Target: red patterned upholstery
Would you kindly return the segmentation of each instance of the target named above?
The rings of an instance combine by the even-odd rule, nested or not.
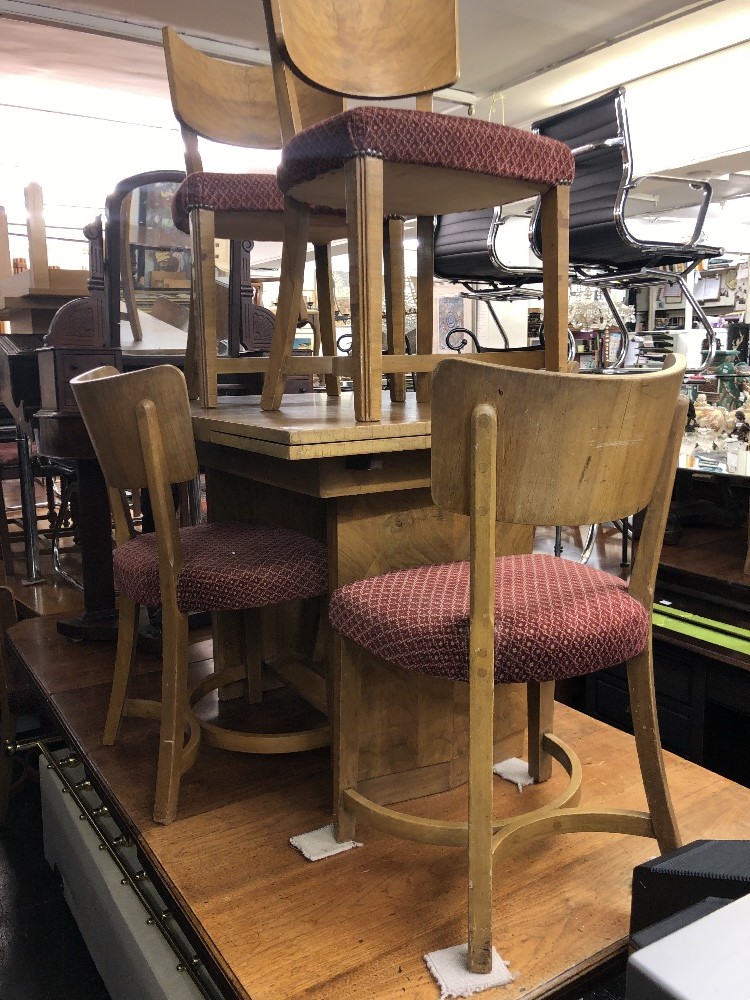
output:
[[[189,211],[194,208],[202,208],[217,211],[258,211],[283,212],[283,195],[273,174],[244,174],[199,172],[188,175],[176,192],[172,204],[172,215],[176,228],[189,233]]]
[[[5,469],[11,469],[18,466],[19,462],[17,442],[13,441],[0,441],[0,468]],[[36,443],[32,441],[30,445],[30,453],[32,457],[37,455],[37,448]]]
[[[244,174],[199,172],[188,175],[176,192],[172,204],[172,216],[176,227],[185,233],[189,232],[189,211],[194,208],[201,208],[219,212],[283,212],[284,197],[274,174]],[[312,214],[340,215],[344,217],[344,213],[328,208],[311,207]]]
[[[178,579],[178,604],[182,612],[198,611],[239,610],[324,594],[328,587],[326,548],[323,544],[291,530],[253,526],[245,523],[229,522],[203,525],[179,529],[185,562]],[[158,570],[158,552],[155,534],[139,535],[116,548],[114,554],[115,583],[120,591],[136,603],[153,608],[161,603]]]
[[[14,467],[18,465],[18,451],[16,441],[2,441],[0,444],[0,468]]]
[[[647,644],[651,617],[641,604],[629,596],[625,583],[606,573],[558,557],[536,554],[500,558],[496,561],[495,682],[544,681],[582,675],[622,662],[641,651]],[[468,681],[469,599],[469,562],[455,562],[393,572],[344,586],[333,594],[330,606],[331,623],[341,633],[374,654],[404,668],[447,678]]]
[[[430,112],[380,107],[362,106],[329,118],[300,132],[285,145],[278,173],[280,190],[286,191],[323,173],[338,169],[352,157],[367,155],[393,162],[439,166],[451,169],[549,185],[571,184],[574,174],[574,162],[571,152],[565,144],[521,130],[472,118],[463,118]]]

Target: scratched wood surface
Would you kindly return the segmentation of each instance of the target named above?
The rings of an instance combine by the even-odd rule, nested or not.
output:
[[[207,747],[185,779],[178,819],[167,828],[154,825],[150,818],[156,732],[153,722],[128,720],[126,740],[116,747],[101,747],[101,734],[114,656],[113,647],[97,643],[72,645],[55,632],[53,618],[23,621],[10,632],[14,646],[120,811],[175,899],[241,998],[260,1000],[303,997],[330,1000],[365,998],[436,1000],[439,992],[423,964],[424,952],[458,943],[464,935],[466,857],[462,851],[401,843],[360,825],[363,848],[311,865],[287,844],[290,836],[325,825],[330,816],[330,770],[326,750],[285,759],[245,757]],[[495,871],[496,946],[517,977],[512,986],[484,994],[490,1000],[546,997],[625,948],[632,867],[657,853],[653,842],[629,837],[585,834],[543,839],[514,851]],[[558,731],[580,755],[584,771],[584,803],[643,807],[632,738],[558,705]],[[668,770],[683,838],[750,838],[750,791],[668,754]],[[546,786],[523,791],[497,780],[494,808],[517,812],[557,793],[562,779],[558,773]],[[460,817],[465,807],[463,787],[418,801],[414,808]],[[192,646],[192,668],[196,675],[210,667],[210,643],[205,641]],[[158,677],[158,658],[140,657],[140,684],[147,690]],[[280,691],[276,700],[279,716],[305,710]]]

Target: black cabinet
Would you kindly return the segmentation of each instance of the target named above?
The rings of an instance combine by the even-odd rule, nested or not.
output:
[[[662,743],[665,748],[691,761],[701,763],[703,755],[704,723],[704,712],[706,693],[706,673],[709,662],[702,656],[654,639],[654,669],[658,716]],[[626,673],[624,664],[588,676],[586,682],[586,710],[588,714],[623,730],[633,732]]]

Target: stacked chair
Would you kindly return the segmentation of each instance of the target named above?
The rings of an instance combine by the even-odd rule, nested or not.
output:
[[[249,246],[254,241],[282,241],[284,220],[284,198],[273,174],[205,172],[199,149],[200,139],[247,148],[276,149],[281,145],[283,131],[294,131],[342,111],[342,98],[311,87],[299,79],[290,80],[295,108],[293,121],[280,120],[271,68],[263,66],[242,66],[204,54],[184,42],[172,28],[164,27],[163,38],[172,105],[184,138],[187,178],[174,199],[173,214],[177,227],[191,233],[193,248],[193,307],[186,372],[192,395],[209,408],[217,405],[219,376],[266,371],[268,358],[241,356],[242,318],[234,318],[229,329],[229,357],[217,357],[218,324],[214,240],[222,237]],[[331,241],[348,236],[344,212],[324,206],[312,208],[308,236],[314,247],[320,336],[325,359],[295,357],[292,374],[324,373],[328,395],[339,395],[339,381],[334,372],[335,340]],[[403,219],[392,218],[385,221],[386,241],[387,318],[390,342],[403,343],[404,314],[403,277]],[[308,318],[300,281],[294,304],[293,327]],[[307,244],[300,244],[297,268],[303,270]],[[237,288],[230,288],[230,296],[237,294]],[[403,376],[399,385],[403,399]]]
[[[303,275],[300,263],[307,238],[311,204],[345,212],[348,225],[353,338],[351,366],[356,421],[379,421],[382,413],[381,385],[383,372],[417,371],[417,400],[429,400],[429,377],[440,355],[433,354],[433,216],[440,214],[480,209],[540,195],[547,250],[543,264],[546,325],[545,367],[555,371],[565,367],[567,352],[567,204],[574,163],[566,145],[530,133],[475,119],[436,114],[431,110],[433,93],[456,82],[458,70],[455,0],[412,3],[407,9],[396,0],[375,5],[358,2],[317,3],[312,0],[264,0],[274,72],[285,142],[278,174],[279,184],[286,197],[284,246],[276,331],[261,406],[272,411],[281,405],[285,375],[294,363],[292,353],[296,313]],[[406,358],[381,354],[382,219],[391,215],[418,218],[417,352]],[[295,112],[294,78],[349,99],[383,101],[415,96],[416,110],[371,105],[355,107],[298,132],[284,124],[300,120]]]

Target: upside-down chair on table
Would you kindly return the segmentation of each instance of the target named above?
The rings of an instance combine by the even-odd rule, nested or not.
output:
[[[579,375],[511,369],[468,359],[443,360],[434,374],[432,412],[432,496],[439,508],[469,516],[471,525],[470,560],[396,571],[348,584],[332,593],[330,619],[340,638],[333,652],[335,705],[334,786],[335,832],[339,842],[352,839],[357,819],[393,835],[423,843],[468,848],[468,946],[471,972],[492,971],[492,857],[504,846],[551,833],[608,831],[656,838],[662,853],[680,844],[667,785],[656,719],[651,642],[651,611],[657,567],[687,405],[680,392],[685,360],[669,357],[664,370],[639,374]],[[359,647],[405,670],[469,683],[469,751],[468,820],[446,820],[395,810],[366,797],[358,789],[359,741]],[[559,679],[584,675],[625,661],[627,668],[635,739],[649,810],[577,808],[583,771],[576,755],[553,731],[554,683]],[[646,507],[647,513],[629,586],[614,576],[563,558],[538,554],[494,558],[497,524],[582,524],[620,519]],[[569,785],[538,811],[493,820],[493,722],[495,697],[503,697],[503,685],[520,682],[527,685],[529,773],[539,783],[550,777],[553,758],[568,771]]]
[[[114,679],[104,733],[104,744],[115,742],[123,716],[139,716],[160,721],[154,814],[155,822],[170,823],[176,815],[181,776],[195,761],[202,732],[206,742],[228,749],[254,753],[288,753],[324,746],[330,742],[330,728],[324,716],[304,730],[292,732],[239,732],[198,720],[191,706],[214,689],[245,680],[249,702],[262,702],[260,629],[257,620],[260,608],[304,598],[325,597],[328,587],[326,545],[293,530],[232,521],[178,528],[171,485],[193,481],[198,469],[186,384],[183,374],[175,367],[164,365],[123,374],[104,366],[70,380],[75,397],[90,436],[107,485],[115,527],[114,574],[120,595],[118,639]],[[239,670],[232,665],[211,675],[188,693],[188,613],[197,611],[223,612],[244,611],[247,615],[245,662]],[[141,607],[162,607],[162,698],[149,701],[131,696],[128,691]],[[322,712],[328,711],[324,679],[304,661],[284,659],[267,665]],[[156,528],[153,534],[136,534],[125,493],[148,488]]]
[[[164,27],[163,38],[172,105],[182,131],[188,175],[174,200],[173,213],[177,227],[193,235],[193,308],[186,371],[191,390],[206,407],[216,406],[219,376],[266,371],[267,358],[252,355],[251,334],[254,313],[252,299],[245,293],[252,283],[249,259],[253,241],[281,241],[283,235],[284,197],[273,174],[205,172],[198,145],[201,139],[247,148],[279,149],[285,130],[288,134],[342,111],[342,98],[314,88],[297,78],[290,81],[295,115],[280,118],[271,70],[268,66],[244,66],[207,55],[186,44],[172,28]],[[324,371],[327,394],[337,396],[341,388],[330,359],[336,354],[331,242],[348,236],[344,213],[324,206],[312,208],[308,237],[314,248],[317,297],[317,320],[324,359],[295,359],[295,374]],[[390,336],[403,340],[404,314],[403,269],[403,220],[393,218],[380,222],[386,233],[385,275],[388,280],[386,312]],[[231,239],[233,265],[229,291],[228,356],[217,357],[218,307],[215,277],[214,239]],[[300,285],[294,306],[294,326],[309,318]]]
[[[433,216],[494,206],[541,195],[547,250],[543,264],[546,325],[545,364],[551,371],[565,368],[567,353],[567,197],[574,164],[567,146],[527,132],[472,118],[433,113],[433,92],[452,85],[458,77],[456,0],[384,0],[376,5],[359,0],[264,0],[280,107],[293,73],[315,85],[349,98],[382,101],[416,95],[417,110],[369,105],[355,107],[301,131],[285,142],[277,178],[286,198],[283,260],[289,283],[281,285],[276,330],[262,400],[264,409],[277,409],[281,404],[284,375],[293,361],[294,309],[303,275],[302,262],[311,203],[347,210],[353,338],[352,365],[355,416],[358,421],[380,420],[382,372],[417,371],[417,399],[428,401],[430,374],[440,356],[433,354]],[[381,269],[383,217],[394,214],[418,220],[417,351],[408,358],[382,355],[381,308],[383,285]]]

